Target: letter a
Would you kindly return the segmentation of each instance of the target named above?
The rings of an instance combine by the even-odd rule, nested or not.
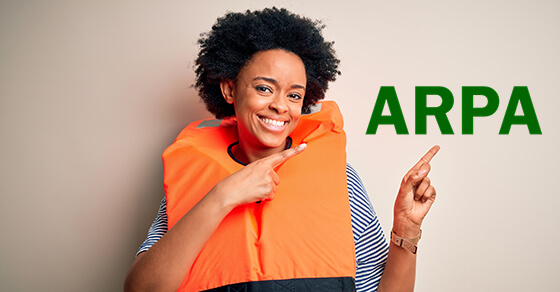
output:
[[[542,134],[542,133],[536,114],[527,86],[514,86],[504,117],[499,133],[500,135],[505,134],[509,134],[512,124],[526,124],[530,134]],[[515,113],[519,103],[524,114],[516,117]]]
[[[371,117],[366,133],[367,134],[376,134],[378,126],[381,124],[390,124],[394,125],[397,134],[409,134],[405,121],[395,89],[393,86],[381,86]],[[390,114],[389,116],[383,116],[382,113],[385,106],[385,103],[387,103]]]

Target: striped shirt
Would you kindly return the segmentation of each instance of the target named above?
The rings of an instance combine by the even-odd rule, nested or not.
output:
[[[352,226],[355,248],[357,268],[356,273],[356,291],[376,291],[386,263],[388,252],[388,246],[374,210],[362,182],[357,173],[348,163],[346,168],[347,178],[347,184],[351,213]],[[167,227],[166,200],[164,196],[161,202],[158,213],[148,232],[148,236],[139,249],[137,255],[147,250],[167,232]]]

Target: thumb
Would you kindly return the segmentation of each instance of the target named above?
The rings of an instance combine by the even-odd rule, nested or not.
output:
[[[424,163],[418,170],[418,171],[410,173],[403,179],[402,190],[405,194],[408,194],[413,195],[416,190],[418,186],[427,176],[431,169],[431,165],[428,163]],[[413,171],[415,170],[410,170]]]

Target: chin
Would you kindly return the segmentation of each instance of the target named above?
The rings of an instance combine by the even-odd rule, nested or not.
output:
[[[262,145],[268,148],[276,148],[284,146],[287,138],[287,136],[283,136],[282,138],[266,139],[259,139]]]

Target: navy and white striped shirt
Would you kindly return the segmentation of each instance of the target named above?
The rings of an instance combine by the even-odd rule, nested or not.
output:
[[[346,168],[347,178],[347,184],[351,213],[351,217],[357,264],[356,279],[356,290],[360,292],[365,291],[376,291],[386,263],[388,252],[388,246],[374,210],[362,182],[357,173],[348,163]],[[167,232],[167,227],[166,200],[164,196],[161,202],[158,213],[154,221],[149,230],[147,238],[140,247],[137,253],[138,254],[147,250]]]

